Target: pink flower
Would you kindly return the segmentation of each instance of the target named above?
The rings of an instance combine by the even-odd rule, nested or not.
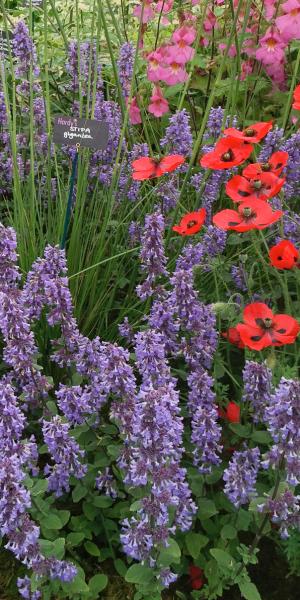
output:
[[[264,0],[264,4],[265,16],[267,20],[271,20],[274,14],[276,9],[276,5],[278,0]]]
[[[208,8],[206,19],[204,20],[203,27],[204,31],[207,33],[213,30],[216,24],[217,20],[215,14],[209,9]]]
[[[169,13],[173,7],[174,1],[175,0],[159,0],[155,6],[155,12],[165,14]]]
[[[195,41],[196,37],[196,31],[194,27],[183,26],[176,30],[175,30],[172,36],[172,41],[176,43],[178,46],[183,47],[191,45]]]
[[[283,59],[282,61],[277,63],[265,65],[265,69],[268,76],[272,79],[274,84],[280,89],[284,89],[285,87],[285,73],[284,68],[285,62]]]
[[[276,19],[276,24],[282,35],[282,36],[286,43],[293,39],[300,39],[300,0],[287,0],[282,6],[283,11],[286,13]]]
[[[174,48],[170,47],[168,53],[165,60],[168,66],[162,69],[163,71],[162,81],[163,81],[168,85],[174,85],[179,83],[183,83],[187,79],[188,75],[186,71],[182,66],[181,62],[178,61],[176,49],[174,52]]]
[[[278,32],[277,32],[273,27],[269,28],[264,36],[260,38],[259,42],[260,46],[256,52],[256,59],[261,61],[265,65],[274,65],[274,63],[279,63],[284,60],[284,52],[285,44],[282,38]]]
[[[157,82],[162,79],[163,73],[162,65],[164,60],[165,49],[161,48],[153,51],[147,55],[148,66],[147,73],[148,80],[153,82]]]
[[[154,18],[155,14],[153,9],[151,5],[152,5],[152,0],[143,0],[140,5],[136,5],[133,10],[133,15],[139,19],[142,17],[142,23],[147,23]],[[142,12],[142,6],[144,3],[144,9]],[[143,18],[142,16],[143,13]]]
[[[244,60],[241,65],[241,77],[240,77],[242,81],[245,80],[247,76],[251,74],[253,71],[253,64],[251,60]]]
[[[236,55],[236,47],[233,43],[233,45],[231,45],[228,52],[228,56],[231,57],[235,57]],[[228,44],[222,43],[219,44],[219,49],[222,51],[226,49],[227,45]]]
[[[194,49],[190,47],[196,38],[196,31],[194,27],[185,25],[174,31],[172,37],[172,41],[174,41],[176,45],[169,47],[169,56],[171,51],[171,55],[179,64],[184,64],[192,59],[195,53]]]
[[[154,115],[156,117],[160,117],[167,112],[168,112],[169,108],[168,102],[165,99],[162,94],[161,90],[159,86],[155,86],[151,97],[149,106],[148,107],[148,111]]]
[[[141,114],[140,110],[138,106],[136,97],[134,97],[129,108],[129,114],[130,122],[132,125],[141,124],[142,122]]]

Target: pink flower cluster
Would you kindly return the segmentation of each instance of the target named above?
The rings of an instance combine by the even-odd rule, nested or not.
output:
[[[156,117],[160,117],[170,109],[167,101],[163,95],[161,85],[164,84],[170,86],[185,82],[188,76],[185,66],[193,58],[195,51],[192,45],[196,38],[196,30],[193,24],[193,16],[189,13],[182,16],[179,27],[174,31],[169,42],[164,44],[150,52],[146,53],[147,69],[147,77],[149,81],[153,83],[153,88],[148,111]],[[135,6],[133,14],[142,21],[144,26],[158,14],[161,16],[163,24],[169,24],[165,15],[170,12],[173,7],[174,0],[159,0],[157,3],[152,0],[143,0],[139,5]],[[134,98],[129,109],[131,123],[136,124],[141,122],[140,112],[138,106],[137,98]]]

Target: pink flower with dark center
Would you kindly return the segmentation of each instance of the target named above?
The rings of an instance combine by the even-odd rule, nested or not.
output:
[[[260,46],[256,52],[256,59],[261,61],[265,65],[274,65],[275,63],[279,63],[284,60],[285,55],[284,51],[286,44],[282,37],[279,33],[274,27],[269,28],[264,36],[260,38],[259,43]]]
[[[167,101],[163,96],[161,90],[159,86],[155,86],[151,97],[149,106],[148,107],[148,111],[156,117],[160,117],[164,114],[169,111],[169,106]]]
[[[300,0],[288,0],[282,5],[282,9],[285,14],[276,18],[276,24],[285,42],[288,42],[293,39],[300,39]]]

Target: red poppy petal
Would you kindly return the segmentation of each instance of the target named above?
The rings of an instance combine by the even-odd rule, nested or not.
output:
[[[272,170],[272,172],[278,175],[282,172],[283,169],[286,165],[288,161],[289,156],[287,152],[282,151],[278,151],[278,152],[273,153],[268,162],[271,166]]]
[[[275,267],[279,269],[290,269],[294,267],[297,263],[299,257],[299,253],[295,246],[288,240],[282,240],[281,242],[269,249],[269,256],[271,264]]]
[[[235,423],[239,423],[240,421],[240,406],[233,402],[229,402],[229,403],[226,408],[226,417],[230,422]]]
[[[300,330],[300,326],[296,319],[295,319],[289,315],[281,314],[276,314],[273,319],[273,325],[274,333],[279,334],[285,336],[292,336],[296,337]]]
[[[242,340],[245,345],[250,348],[256,350],[261,350],[264,348],[272,345],[272,340],[270,336],[265,331],[260,328],[256,327],[252,327],[249,325],[242,324],[238,324],[237,329],[239,332]]]
[[[258,176],[263,172],[261,163],[251,163],[244,168],[242,172],[243,176],[249,179],[250,179],[254,178]]]
[[[162,174],[168,173],[173,171],[180,166],[185,162],[185,158],[181,155],[170,155],[163,158],[162,159],[159,164],[159,168]]]
[[[235,211],[230,209],[226,209],[219,212],[214,215],[212,220],[214,225],[221,229],[232,229],[237,226],[243,221],[242,217]]]
[[[249,198],[252,194],[252,188],[250,182],[246,178],[239,175],[236,175],[226,183],[226,193],[233,201],[238,202],[244,201]]]
[[[246,306],[243,313],[243,319],[246,324],[255,327],[260,327],[259,323],[257,323],[257,319],[273,319],[273,313],[269,307],[265,303],[257,302],[256,303],[252,303]]]
[[[242,131],[240,131],[234,128],[229,128],[224,130],[224,135],[230,136],[244,141],[248,141],[254,143],[259,142],[269,132],[273,125],[271,121],[267,122],[259,122],[252,125]],[[250,132],[251,131],[254,133],[250,134]]]
[[[147,157],[143,157],[133,161],[132,164],[133,169],[137,171],[144,171],[148,170],[153,169],[156,165],[155,161],[151,158]]]

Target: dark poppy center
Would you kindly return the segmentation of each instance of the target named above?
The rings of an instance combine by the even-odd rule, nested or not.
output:
[[[251,137],[255,135],[255,130],[250,128],[248,128],[244,131],[244,135],[248,137]]]
[[[196,225],[197,225],[197,221],[195,220],[190,220],[187,225],[188,230],[189,229]]]
[[[255,190],[259,190],[261,189],[263,184],[262,185],[262,181],[258,180],[254,180],[252,184]]]
[[[270,329],[272,326],[273,322],[271,318],[265,318],[264,320],[263,318],[263,323],[265,328],[268,329]]]
[[[246,218],[250,218],[254,214],[251,208],[252,207],[245,207],[243,210],[243,216]]]
[[[221,157],[223,161],[227,162],[232,161],[234,157],[233,153],[231,149],[228,149]]]
[[[264,163],[261,166],[262,170],[266,172],[269,171],[270,171],[271,167],[270,163],[268,162]]]

